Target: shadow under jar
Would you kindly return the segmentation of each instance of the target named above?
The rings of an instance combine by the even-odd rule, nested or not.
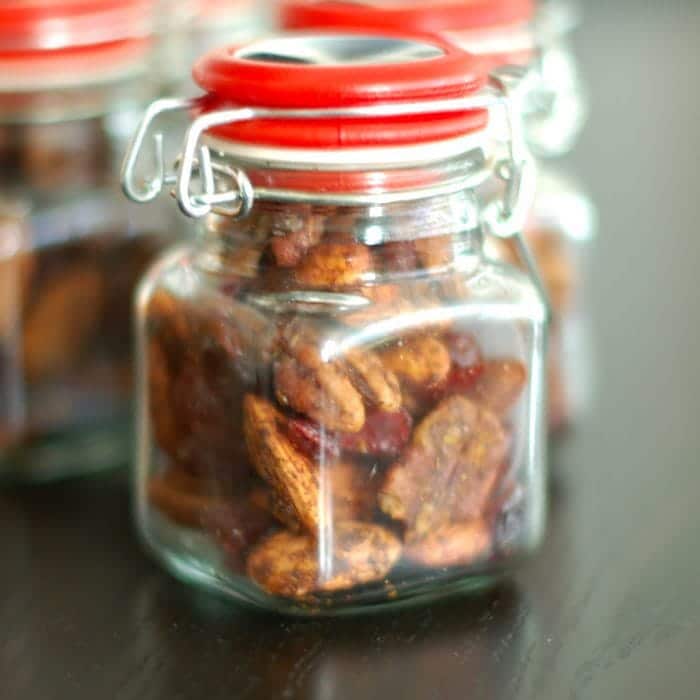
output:
[[[15,2],[0,8],[0,478],[46,480],[75,475],[125,462],[130,450],[129,411],[131,395],[131,299],[134,285],[162,245],[163,218],[148,208],[139,210],[121,196],[118,178],[119,160],[142,105],[153,96],[143,74],[151,47],[150,3],[132,0],[124,3],[88,2],[37,7]]]
[[[440,42],[333,35],[277,37],[210,53],[197,63],[193,74],[208,95],[187,105],[196,114],[184,144],[177,183],[180,208],[202,219],[200,239],[161,258],[144,279],[138,296],[139,436],[135,484],[137,526],[150,551],[179,577],[249,604],[291,614],[338,614],[432,599],[487,584],[537,547],[544,525],[543,379],[546,312],[539,289],[517,268],[489,261],[482,253],[486,217],[474,188],[496,172],[485,134],[489,116],[507,101],[496,78],[489,86],[479,61]],[[514,217],[496,216],[491,223],[503,233],[518,224]],[[138,138],[124,174],[138,162]],[[170,105],[152,108],[149,121]],[[510,173],[529,164],[513,161]]]

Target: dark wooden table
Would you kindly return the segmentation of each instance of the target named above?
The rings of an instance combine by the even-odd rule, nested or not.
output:
[[[549,533],[542,553],[511,583],[481,596],[379,617],[333,621],[293,621],[244,612],[198,594],[171,580],[143,555],[132,534],[125,477],[112,475],[77,483],[5,492],[0,497],[0,696],[3,700],[102,699],[214,700],[292,698],[359,700],[406,698],[451,700],[579,698],[690,699],[700,698],[700,421],[700,333],[698,295],[700,195],[697,172],[700,138],[700,101],[697,85],[700,56],[700,5],[693,2],[616,2],[591,4],[579,44],[583,64],[594,88],[594,113],[574,162],[596,198],[601,214],[601,236],[594,255],[592,299],[597,340],[597,390],[593,411],[577,432],[553,450],[552,512]]]

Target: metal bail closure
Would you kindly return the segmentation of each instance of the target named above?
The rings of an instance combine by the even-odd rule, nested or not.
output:
[[[254,188],[243,170],[212,162],[210,148],[199,141],[205,131],[214,127],[238,121],[249,120],[255,116],[255,111],[249,108],[240,108],[208,113],[197,118],[190,126],[187,132],[177,174],[175,195],[182,212],[193,218],[200,218],[212,212],[234,218],[245,218],[250,212],[254,202]],[[199,173],[200,193],[193,193],[191,187],[195,170]]]
[[[165,98],[156,101],[148,107],[137,129],[128,146],[120,176],[123,191],[128,198],[135,202],[146,203],[155,199],[163,189],[165,185],[174,184],[176,180],[174,174],[167,175],[163,150],[163,133],[157,130],[153,135],[153,144],[154,172],[150,174],[137,175],[139,161],[143,147],[152,126],[160,116],[164,114],[188,109],[194,105],[195,100],[180,98]]]
[[[536,166],[527,146],[523,125],[523,100],[527,95],[533,80],[533,74],[525,69],[513,66],[507,66],[494,71],[491,76],[493,82],[505,98],[503,104],[510,131],[509,157],[496,165],[496,175],[505,182],[503,200],[491,202],[485,209],[483,215],[483,223],[487,233],[501,239],[513,239],[516,243],[518,254],[526,269],[544,304],[548,322],[552,317],[551,303],[536,261],[523,235],[523,230],[535,198],[536,180]]]

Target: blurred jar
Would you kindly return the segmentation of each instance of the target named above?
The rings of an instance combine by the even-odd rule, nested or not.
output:
[[[512,64],[530,67],[534,79],[523,106],[528,145],[539,156],[561,155],[570,150],[583,125],[587,111],[584,93],[573,56],[568,47],[567,36],[576,24],[577,17],[571,5],[560,0],[543,1],[537,8],[531,0],[484,0],[477,2],[447,0],[426,6],[407,0],[370,0],[359,2],[327,2],[323,0],[282,0],[280,12],[282,25],[291,29],[314,29],[320,27],[350,28],[354,30],[392,30],[440,33],[493,66]],[[570,182],[565,184],[553,173],[548,176],[549,164],[544,161],[539,169],[537,204],[527,224],[525,232],[547,287],[555,315],[550,348],[550,428],[555,431],[571,424],[584,410],[587,392],[581,385],[590,378],[585,352],[577,350],[570,355],[570,344],[564,340],[564,328],[582,329],[579,300],[584,296],[582,264],[593,236],[591,227],[583,238],[576,227],[569,227],[572,217],[567,209],[572,200],[577,203],[577,211],[594,208],[584,192]],[[498,142],[507,138],[508,124],[502,117],[492,120],[491,133]],[[498,183],[487,183],[485,196],[503,197],[503,187]],[[506,246],[492,246],[491,254],[503,253],[509,261],[513,258]]]
[[[205,52],[224,43],[240,44],[250,40],[261,33],[268,24],[267,3],[259,0],[156,0],[159,4],[159,57],[156,70],[159,76],[164,94],[182,93],[190,94],[196,91],[191,75],[192,62]]]
[[[560,432],[576,424],[583,416],[590,401],[593,384],[591,333],[585,290],[588,286],[589,259],[597,225],[596,210],[580,185],[570,174],[547,167],[539,170],[536,198],[525,230],[528,244],[536,260],[552,308],[548,354],[549,427],[551,432]],[[486,244],[487,255],[519,265],[518,252],[510,242],[490,239]]]
[[[118,165],[136,116],[154,92],[144,72],[152,47],[151,3],[140,0],[91,0],[58,2],[31,1],[0,6],[0,372],[0,477],[44,480],[96,470],[123,461],[129,453],[128,411],[131,397],[131,295],[136,280],[163,243],[160,234],[168,228],[161,214],[150,208],[139,209],[125,201],[119,190]]]
[[[486,126],[505,98],[487,89],[482,63],[437,39],[423,41],[332,35],[271,37],[240,48],[216,50],[197,63],[193,74],[207,95],[188,105],[192,117],[179,164],[177,198],[183,211],[202,220],[200,239],[161,258],[145,277],[139,293],[139,439],[135,479],[138,528],[150,551],[179,577],[256,606],[300,614],[354,611],[411,600],[426,600],[485,585],[537,547],[545,518],[544,355],[546,316],[543,300],[530,278],[514,267],[489,260],[482,251],[485,230],[516,236],[519,222],[478,200],[477,187],[507,169],[530,181],[530,163],[495,163]],[[151,110],[142,128],[146,132],[171,103],[162,102]],[[126,161],[125,188],[140,157],[136,147]],[[362,107],[362,117],[346,112]]]
[[[587,99],[568,37],[579,21],[575,6],[565,0],[546,0],[536,5],[534,0],[441,0],[427,4],[408,0],[370,0],[348,1],[308,0],[280,0],[280,21],[283,28],[291,30],[316,30],[323,29],[393,31],[409,32],[413,34],[436,33],[443,35],[471,53],[491,61],[493,66],[511,64],[529,67],[533,74],[533,86],[524,105],[526,129],[531,150],[539,157],[561,156],[571,150],[585,122],[587,114]]]

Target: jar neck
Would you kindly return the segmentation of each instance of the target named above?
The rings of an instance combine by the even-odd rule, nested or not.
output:
[[[256,204],[248,217],[240,221],[212,213],[202,221],[195,259],[198,268],[213,274],[251,279],[262,276],[279,285],[293,284],[295,269],[306,264],[305,259],[315,247],[331,249],[335,245],[340,255],[357,256],[371,260],[358,283],[374,285],[427,273],[439,274],[472,271],[481,259],[483,238],[478,218],[479,206],[475,192],[468,190],[414,201],[381,205],[332,206],[317,204],[265,201]]]

